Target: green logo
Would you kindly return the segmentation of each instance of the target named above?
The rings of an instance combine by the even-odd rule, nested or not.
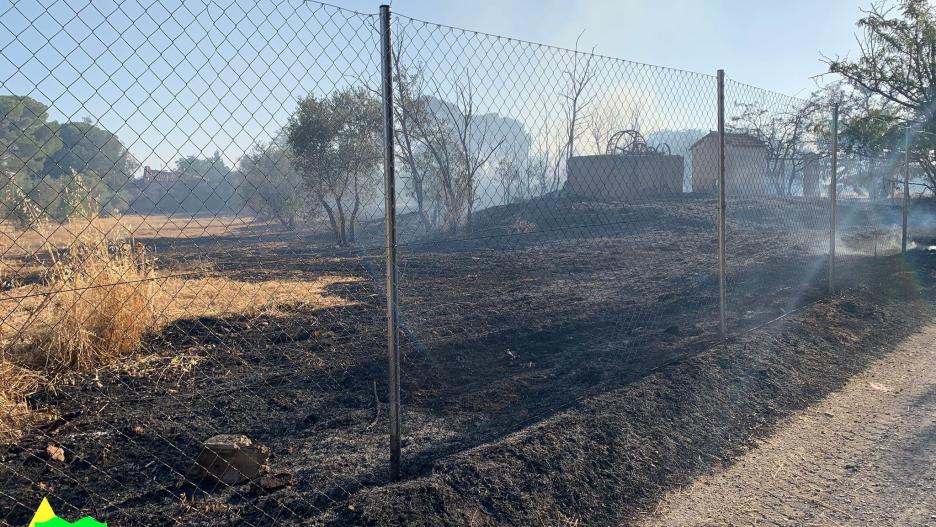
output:
[[[70,522],[58,517],[56,517],[47,521],[36,524],[36,527],[107,527],[105,523],[101,523],[90,517],[86,517],[74,522]]]
[[[44,497],[28,527],[107,527],[107,524],[99,522],[90,517],[86,517],[74,522],[69,522],[56,516],[47,499]]]

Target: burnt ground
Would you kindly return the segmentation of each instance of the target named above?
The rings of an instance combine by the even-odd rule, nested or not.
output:
[[[277,314],[182,320],[148,341],[146,353],[156,358],[144,369],[117,369],[92,377],[79,377],[33,397],[32,406],[58,416],[15,445],[1,447],[0,508],[8,525],[24,524],[44,494],[64,517],[90,514],[116,525],[424,524],[555,524],[559,514],[596,524],[623,521],[664,490],[733,455],[786,414],[834,389],[929,317],[928,304],[916,300],[931,289],[935,258],[919,248],[905,257],[894,254],[894,208],[843,204],[835,296],[828,298],[828,213],[824,205],[779,198],[728,203],[729,327],[737,339],[723,345],[718,335],[717,242],[712,199],[688,196],[678,200],[629,204],[598,204],[555,198],[479,211],[473,231],[452,239],[423,239],[407,233],[407,221],[401,218],[400,288],[403,331],[404,483],[387,484],[386,368],[381,259],[371,243],[380,230],[372,226],[357,249],[339,250],[320,237],[268,232],[234,238],[145,240],[157,249],[161,266],[184,271],[205,266],[236,280],[308,279],[335,274],[362,278],[361,282],[332,285],[328,292],[353,302],[343,307],[283,306]],[[243,433],[272,449],[271,469],[285,487],[195,485],[185,477],[205,438],[218,433]],[[44,453],[49,442],[65,448],[66,463],[51,462]]]

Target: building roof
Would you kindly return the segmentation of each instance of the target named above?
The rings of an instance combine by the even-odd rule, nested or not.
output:
[[[725,137],[726,146],[762,148],[766,148],[766,144],[762,140],[751,134],[747,133],[730,133],[726,132]],[[718,135],[716,131],[711,131],[690,146],[690,151],[703,142],[709,140],[717,140]]]

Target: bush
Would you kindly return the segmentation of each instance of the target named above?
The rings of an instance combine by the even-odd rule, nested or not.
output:
[[[33,331],[28,340],[23,358],[25,363],[41,369],[88,371],[111,364],[133,352],[154,324],[155,316],[153,305],[155,290],[152,279],[155,275],[152,260],[141,245],[133,246],[131,242],[109,243],[102,235],[94,234],[79,240],[69,248],[68,252],[50,267],[48,280],[50,293],[39,308]]]

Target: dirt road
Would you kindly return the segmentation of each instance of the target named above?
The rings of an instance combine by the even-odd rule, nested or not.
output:
[[[867,526],[936,526],[936,324],[907,339],[900,347],[855,378],[842,389],[782,424],[774,434],[731,466],[701,478],[685,488],[670,493],[637,524],[643,526]]]

